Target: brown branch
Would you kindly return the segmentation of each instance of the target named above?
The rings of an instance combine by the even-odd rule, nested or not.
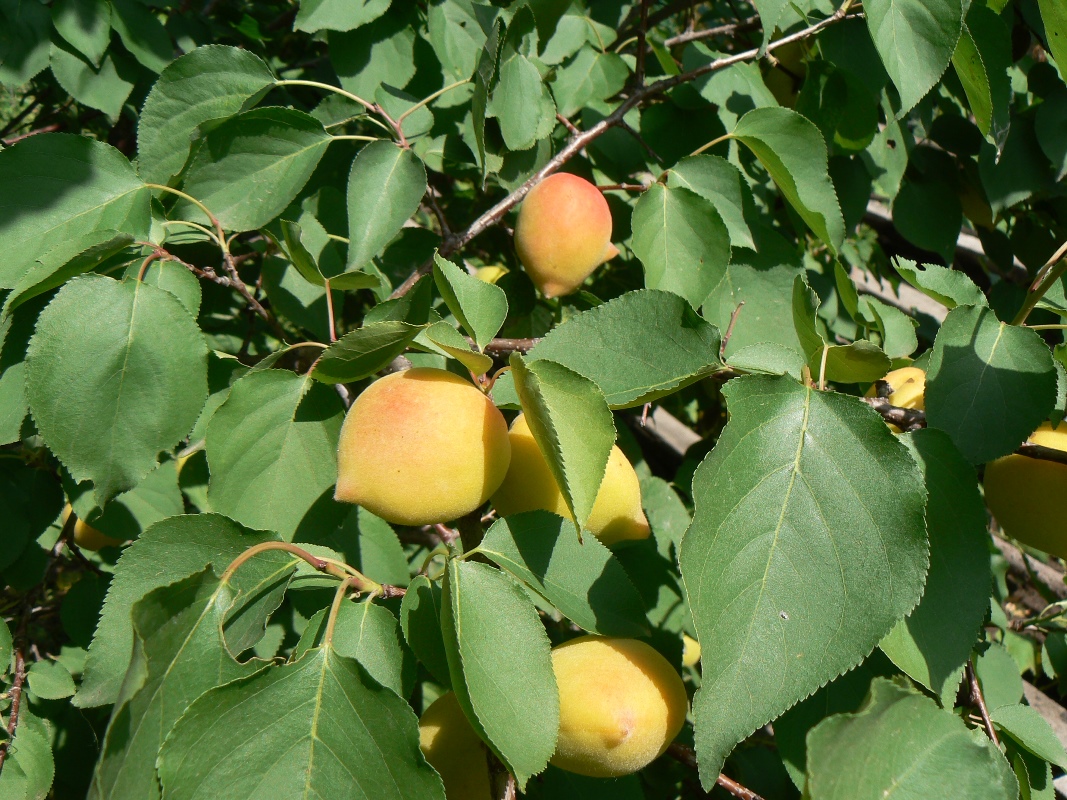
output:
[[[702,30],[688,31],[665,40],[664,45],[668,48],[693,41],[701,40],[718,36],[727,36],[737,33],[755,30],[761,28],[759,15],[754,15],[744,20]]]
[[[732,336],[737,320],[746,301],[741,300],[732,313],[725,333],[721,342],[719,355],[721,360],[725,359],[725,354],[729,341]]]
[[[893,406],[885,397],[861,397],[860,400],[870,406],[881,415],[886,422],[895,425],[903,431],[911,431],[926,427],[926,419],[925,412],[921,410],[904,408]]]
[[[569,120],[561,114],[557,113],[556,116],[557,121],[561,123],[572,135],[580,135],[581,131]]]
[[[542,340],[539,338],[497,338],[490,341],[486,346],[484,350],[486,354],[501,356],[505,356],[515,352],[523,354],[527,353]]]
[[[528,192],[545,178],[559,170],[565,163],[610,129],[622,123],[627,113],[647,99],[660,95],[675,87],[738,63],[757,58],[760,54],[756,47],[739,53],[717,59],[689,72],[665,78],[638,88],[610,114],[580,134],[572,137],[562,149],[539,170],[521,185],[481,215],[463,231],[441,245],[440,252],[442,256],[447,256],[464,246],[487,229],[500,221],[504,215],[521,202]],[[844,19],[861,15],[848,13],[848,0],[834,14],[801,30],[768,44],[767,52],[794,42],[809,38],[823,29]],[[402,296],[423,276],[432,270],[433,260],[428,259],[391,293],[390,300]],[[656,15],[649,16],[650,25]]]
[[[1,774],[8,754],[15,737],[26,675],[24,644],[26,629],[32,607],[28,597],[14,638],[15,650],[15,668],[12,687],[9,693],[11,700],[7,729],[8,739],[0,744],[0,772]]]
[[[991,741],[998,747],[1000,746],[999,740],[989,715],[988,709],[971,660],[969,659],[966,666],[966,670],[971,692],[971,699],[978,708],[987,734]]]
[[[61,127],[58,123],[54,123],[13,137],[1,140],[6,147],[28,138],[40,134],[59,131]]]
[[[740,800],[764,800],[760,795],[723,774],[720,773],[716,781],[718,785]],[[695,753],[691,747],[675,742],[668,746],[666,753],[680,763],[693,769],[699,769]]]

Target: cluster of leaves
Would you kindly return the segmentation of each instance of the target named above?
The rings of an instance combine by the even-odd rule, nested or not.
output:
[[[765,797],[878,798],[891,787],[924,796],[1052,797],[1052,766],[1067,769],[1067,754],[1042,717],[1023,701],[1023,673],[1052,690],[1067,672],[1067,643],[1048,613],[1037,636],[1019,634],[1005,561],[992,550],[978,474],[982,464],[1013,452],[1040,423],[1067,410],[1067,359],[1058,320],[1067,310],[1058,243],[1066,240],[1067,18],[1058,0],[870,0],[851,2],[753,0],[755,16],[738,18],[731,2],[303,0],[298,7],[159,8],[132,0],[0,1],[0,81],[12,94],[2,125],[18,141],[0,152],[0,571],[5,583],[0,641],[4,729],[0,789],[3,798],[344,796],[443,798],[441,781],[418,753],[417,711],[450,688],[499,763],[529,797],[695,797],[724,771]],[[637,466],[653,538],[612,551],[547,512],[410,530],[333,501],[338,431],[350,399],[398,359],[472,375],[504,410],[524,410],[579,527],[586,521],[616,438]],[[581,631],[646,638],[680,668],[683,633],[701,642],[701,666],[682,669],[694,703],[681,745],[694,747],[700,770],[664,759],[619,781],[580,779],[549,767],[559,720],[549,646]],[[621,253],[574,296],[545,301],[517,264],[505,221],[531,185],[565,164],[605,188]],[[926,428],[895,436],[859,395],[896,365],[927,369]],[[640,408],[654,402],[699,433],[683,458],[648,432]],[[91,553],[74,546],[64,504],[80,519],[128,546]],[[357,570],[374,587],[362,603],[335,598],[336,578]],[[471,275],[477,268],[504,266],[496,285]]]

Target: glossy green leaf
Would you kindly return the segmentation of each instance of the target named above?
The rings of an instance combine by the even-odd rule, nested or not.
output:
[[[472,0],[447,0],[430,4],[427,11],[428,38],[439,61],[452,80],[463,80],[471,77],[486,37],[479,23]]]
[[[378,87],[385,83],[396,88],[404,88],[415,74],[414,48],[416,35],[409,21],[399,12],[412,8],[398,2],[391,11],[369,24],[349,32],[329,32],[327,39],[331,63],[344,89],[365,99],[372,100]]]
[[[135,84],[138,66],[128,57],[119,51],[107,53],[98,67],[95,67],[63,41],[54,41],[49,56],[51,71],[58,84],[79,103],[101,111],[113,120],[117,120]]]
[[[873,318],[881,334],[881,348],[892,360],[911,356],[919,346],[916,331],[916,320],[896,307],[882,302],[872,297],[864,297],[862,302]]]
[[[608,549],[594,537],[587,537],[580,543],[573,523],[548,512],[534,511],[496,520],[477,549],[499,566],[543,596],[573,622],[588,632],[610,636],[646,636],[648,632],[643,603],[626,572]]]
[[[998,15],[982,4],[971,4],[952,62],[966,93],[968,102],[980,131],[990,139],[998,148],[1002,147],[1007,137],[1012,93],[1008,72],[1011,63],[1010,32]]]
[[[990,710],[990,718],[994,724],[1030,753],[1063,769],[1067,769],[1067,752],[1048,722],[1034,709],[1027,705],[1013,704],[998,707]]]
[[[99,66],[110,40],[112,8],[106,0],[57,0],[52,6],[51,12],[53,25],[57,33],[95,66]]]
[[[526,361],[516,353],[510,359],[511,371],[521,406],[534,439],[542,453],[572,515],[582,530],[590,514],[604,476],[608,459],[615,440],[614,422],[605,398],[596,384],[565,366],[548,360]]]
[[[1045,30],[1046,38],[1053,57],[1062,70],[1067,62],[1067,8],[1055,0],[1037,0]]]
[[[591,380],[601,389],[612,409],[637,406],[678,390],[719,368],[719,331],[698,316],[684,299],[673,293],[654,290],[639,290],[628,293],[575,316],[553,329],[528,353],[528,360],[546,359],[561,364]]]
[[[808,736],[807,795],[813,800],[873,800],[888,797],[965,797],[977,800],[1014,800],[1019,796],[1016,779],[1003,755],[984,737],[976,738],[958,716],[939,708],[933,700],[900,684],[879,677],[872,683],[869,701],[857,713],[832,716],[815,727]]]
[[[96,230],[110,229],[142,239],[147,238],[149,225],[149,194],[125,157],[109,145],[86,138],[62,134],[43,134],[28,138],[0,152],[0,248],[7,256],[0,266],[0,288],[13,288],[34,266],[34,262],[61,243],[75,240]]]
[[[226,612],[251,575],[237,572],[232,583],[220,583],[209,568],[175,583],[154,590],[134,605],[132,615],[134,638],[133,657],[114,707],[88,797],[92,800],[117,800],[134,797],[150,800],[160,797],[155,761],[168,731],[193,701],[210,688],[262,669],[262,662],[237,663],[220,636]]]
[[[26,678],[30,691],[39,698],[45,700],[58,700],[67,698],[73,695],[76,689],[74,681],[69,671],[58,662],[49,660],[41,660],[33,663],[27,671]]]
[[[346,334],[324,351],[317,361],[311,373],[312,377],[325,383],[347,383],[361,380],[383,369],[395,358],[402,354],[422,328],[404,322],[384,321],[367,324]]]
[[[612,52],[600,52],[592,46],[587,46],[578,51],[577,55],[565,66],[558,70],[551,85],[558,111],[562,115],[569,118],[587,106],[603,101],[619,92],[624,86],[630,71],[622,57]]]
[[[248,527],[274,530],[290,541],[303,529],[311,533],[320,526],[338,523],[344,508],[332,501],[332,488],[336,481],[336,449],[344,409],[337,394],[309,377],[275,369],[249,373],[234,384],[225,403],[218,408],[207,429],[206,448],[211,477],[207,496],[213,510],[227,515]]]
[[[194,318],[199,314],[202,298],[202,291],[198,278],[184,265],[172,260],[157,260],[150,263],[141,278],[145,283],[166,290],[178,299]],[[137,278],[144,260],[136,260],[127,267],[124,278]]]
[[[116,701],[133,645],[133,632],[130,626],[130,614],[135,602],[153,590],[188,577],[211,565],[216,575],[221,575],[231,561],[249,547],[277,539],[276,534],[252,531],[219,514],[198,514],[172,517],[150,527],[131,545],[123,550],[115,571],[91,646],[75,704],[81,707],[107,705]],[[240,578],[255,582],[261,587],[272,587],[283,572],[293,568],[295,557],[269,553],[255,558],[241,568]],[[231,622],[227,638],[232,648],[242,650],[253,645],[261,634],[267,616],[277,602],[266,597],[256,631],[256,614],[248,613],[249,622],[237,620]]]
[[[133,280],[120,282],[97,274],[74,278],[63,287],[41,315],[27,354],[27,395],[33,416],[46,442],[78,482],[92,479],[99,504],[136,485],[155,465],[159,451],[172,447],[189,433],[207,397],[207,346],[192,316],[171,293]],[[168,331],[165,339],[157,335],[160,327]]]
[[[506,294],[499,287],[481,280],[463,270],[452,262],[434,253],[434,279],[438,289],[448,308],[475,341],[479,349],[483,349],[499,331],[507,316],[508,306]]]
[[[434,352],[439,352],[457,360],[474,375],[483,375],[493,366],[493,359],[489,356],[475,351],[469,341],[449,322],[441,321],[428,326],[415,342]]]
[[[829,175],[825,140],[816,126],[800,114],[785,108],[767,107],[752,110],[739,119],[731,137],[745,144],[756,156],[767,170],[785,198],[817,236],[836,254],[844,238],[845,230],[839,202]]]
[[[425,575],[419,575],[412,580],[403,599],[401,609],[401,624],[408,645],[432,676],[445,687],[449,687],[451,683],[445,646],[442,636],[442,591],[439,585],[430,581]]]
[[[182,170],[190,151],[191,139],[200,125],[212,120],[223,119],[237,113],[274,83],[274,75],[263,60],[249,50],[219,45],[208,45],[195,49],[172,62],[162,73],[146,99],[138,122],[138,165],[140,173],[147,182],[167,184]]]
[[[989,303],[981,290],[965,273],[933,264],[920,264],[902,257],[896,257],[893,262],[896,269],[903,279],[923,293],[951,309],[960,305],[985,306]]]
[[[452,687],[467,716],[487,744],[511,772],[522,790],[532,776],[542,771],[554,751],[559,724],[559,698],[551,662],[549,641],[534,607],[520,586],[511,578],[487,564],[452,559],[449,563],[443,594],[442,625]]]
[[[269,668],[249,678],[213,689],[195,702],[174,727],[160,754],[159,771],[166,796],[175,800],[218,798],[218,786],[226,786],[226,796],[232,800],[336,796],[340,786],[352,800],[397,800],[410,797],[444,800],[443,785],[418,749],[418,722],[412,709],[391,690],[383,687],[355,660],[326,645],[310,650],[293,663]]]
[[[880,644],[882,651],[911,678],[934,692],[946,708],[951,708],[966,664],[988,610],[992,578],[986,544],[987,515],[974,470],[943,432],[927,429],[904,435],[901,439],[909,448],[923,472],[928,494],[926,512],[930,552],[930,566],[922,600],[909,616],[899,622]]]
[[[539,140],[548,136],[555,126],[556,104],[536,65],[526,57],[524,39],[533,33],[535,22],[531,6],[519,6],[509,23],[500,49],[494,85],[486,110],[486,115],[497,119],[504,143],[509,150],[518,151],[529,149]]]
[[[1056,400],[1056,377],[1051,351],[1036,332],[1000,322],[989,308],[962,306],[951,311],[938,332],[929,363],[925,400],[928,425],[946,431],[967,459],[976,465],[1014,451],[1050,413]]]
[[[0,792],[4,798],[12,798],[16,800],[44,800],[49,795],[55,776],[55,763],[51,744],[52,732],[43,720],[33,715],[28,709],[29,703],[23,703],[20,708],[19,718],[14,741],[8,744],[10,751],[4,762],[4,769],[0,776]]]
[[[183,189],[202,203],[219,219],[225,229],[236,231],[253,230],[264,226],[282,212],[303,188],[332,140],[319,121],[307,114],[293,109],[269,107],[254,109],[235,116],[207,133],[187,168]],[[177,218],[207,222],[199,208],[182,199],[173,212]]]
[[[785,377],[746,377],[733,380],[722,389],[731,418],[713,450],[698,468],[693,480],[694,520],[682,541],[679,562],[702,651],[702,685],[695,698],[696,742],[703,784],[712,785],[726,756],[738,742],[831,679],[859,663],[920,598],[929,558],[923,515],[925,492],[917,466],[874,411],[852,397],[816,391]]]
[[[730,235],[719,213],[709,201],[688,189],[655,184],[642,194],[632,212],[633,249],[644,267],[646,288],[670,291],[684,298],[695,308],[699,308],[716,285],[721,281],[730,258]]]
[[[371,22],[379,17],[388,10],[391,0],[302,0],[294,24],[294,29],[311,33],[322,30],[349,31]]]
[[[882,61],[900,96],[900,115],[911,110],[941,78],[951,60],[962,31],[966,4],[961,0],[870,0],[864,5],[869,31]]]
[[[404,224],[416,211],[426,191],[426,177],[424,165],[415,154],[390,142],[381,141],[368,144],[353,161],[348,181],[348,217],[349,239],[348,270],[363,268],[397,235]]]
[[[756,248],[749,226],[744,217],[745,195],[749,190],[740,171],[726,159],[710,155],[697,155],[682,159],[668,171],[667,186],[688,189],[700,195],[713,204],[729,231],[731,246]]]

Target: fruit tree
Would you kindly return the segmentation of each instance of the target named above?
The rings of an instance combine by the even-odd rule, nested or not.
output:
[[[1067,777],[1067,1],[1032,0],[0,0],[0,799],[5,800],[601,800],[873,800],[887,797],[1051,800]]]

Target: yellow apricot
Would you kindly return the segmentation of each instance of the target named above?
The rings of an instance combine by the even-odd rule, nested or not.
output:
[[[550,763],[565,770],[593,777],[617,777],[638,771],[662,754],[681,729],[686,717],[688,702],[684,685],[674,668],[651,646],[636,640],[583,635],[558,646],[552,650],[552,661],[560,697],[560,728],[556,751]]]
[[[73,542],[84,550],[97,551],[105,547],[116,547],[122,545],[125,541],[110,536],[89,525],[79,518],[75,517],[72,533]],[[72,507],[68,502],[63,509],[61,523],[65,526],[73,513]]]
[[[701,653],[701,647],[698,641],[683,633],[683,647],[682,662],[684,666],[694,666],[700,661]]]
[[[528,193],[520,208],[514,235],[516,249],[523,266],[531,279],[547,298],[573,293],[598,266],[619,253],[611,243],[612,221],[610,210],[601,192],[592,184],[580,177],[566,173],[556,173],[543,180]]]
[[[477,269],[475,272],[475,277],[484,282],[494,284],[502,277],[510,272],[507,268],[502,266],[486,266]]]
[[[561,492],[524,418],[522,414],[513,422],[509,435],[511,446],[511,464],[503,481],[491,500],[498,513],[503,516],[534,510],[547,510],[565,518],[572,519]],[[618,446],[613,446],[602,483],[586,526],[603,544],[610,545],[623,540],[638,540],[648,538],[651,530],[641,505],[640,484],[635,471]]]
[[[506,422],[489,398],[468,381],[442,369],[415,368],[387,376],[373,383],[353,402],[341,429],[338,453],[338,478],[335,494],[336,500],[357,504],[390,522],[409,526],[451,521],[477,509],[498,487],[506,474],[511,454]]]
[[[882,380],[886,381],[892,390],[887,399],[891,405],[902,408],[925,410],[925,394],[926,372],[918,367],[903,367],[888,373]],[[866,396],[873,397],[877,395],[877,382],[867,391]],[[900,433],[900,429],[891,423],[887,423],[895,433]]]
[[[986,464],[984,482],[986,503],[1004,532],[1021,542],[1062,558],[1067,558],[1067,465],[1050,461],[1012,454]],[[1031,443],[1067,452],[1067,423],[1055,428],[1046,421],[1027,439]]]
[[[486,751],[480,739],[463,712],[454,693],[449,692],[436,699],[424,712],[420,720],[420,747],[427,760],[440,775],[444,784],[447,800],[492,800]]]

